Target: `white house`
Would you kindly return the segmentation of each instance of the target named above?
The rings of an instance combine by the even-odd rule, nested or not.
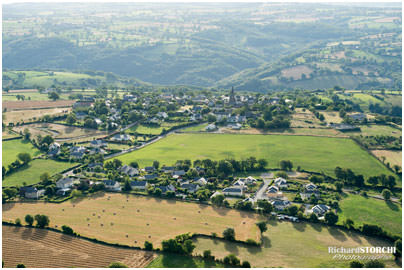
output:
[[[311,210],[313,214],[314,212],[317,216],[321,216],[323,215],[330,210],[330,207],[326,205],[322,204],[317,204],[319,205],[315,205]]]
[[[121,187],[119,183],[119,182],[111,180],[104,180],[103,183],[104,183],[107,190],[114,191],[121,191]]]
[[[289,206],[291,205],[290,201],[286,200],[276,200],[272,202],[271,203],[276,210],[283,210]]]
[[[125,165],[120,168],[121,173],[125,174],[131,177],[139,175],[139,170],[130,166],[126,165]]]
[[[208,183],[206,179],[202,177],[202,178],[197,179],[199,180],[194,181],[194,183],[200,186],[204,186]]]
[[[71,188],[73,186],[74,182],[72,178],[66,177],[61,179],[56,182],[56,187],[59,189],[64,189]]]
[[[24,196],[29,199],[38,199],[44,195],[45,194],[45,190],[44,189],[40,190],[37,190],[37,188],[30,187],[25,190],[25,192]]]
[[[147,181],[132,181],[130,184],[132,189],[146,190],[146,189],[148,186],[149,185]]]
[[[274,183],[277,187],[282,188],[286,188],[288,187],[286,179],[282,178],[283,177],[279,177],[275,179]]]
[[[244,189],[241,187],[229,187],[222,190],[222,191],[225,196],[235,196],[242,197],[244,194]]]

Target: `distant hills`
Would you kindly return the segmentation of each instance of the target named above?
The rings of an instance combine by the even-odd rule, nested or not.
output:
[[[109,74],[109,80],[86,83],[93,86],[113,82],[113,76],[121,84],[133,84],[186,85],[217,88],[229,88],[234,85],[236,89],[260,91],[301,88],[328,88],[337,85],[353,89],[382,88],[401,88],[401,8],[389,5],[383,7],[341,5],[276,3],[238,4],[167,4],[160,6],[149,4],[91,4],[72,3],[68,4],[17,4],[5,5],[3,11],[3,68],[9,70],[38,70],[91,71]],[[3,81],[14,82],[3,76]]]

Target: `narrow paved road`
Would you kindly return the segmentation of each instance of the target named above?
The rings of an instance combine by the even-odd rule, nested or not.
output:
[[[267,199],[266,192],[267,189],[272,180],[273,176],[273,173],[266,173],[261,175],[262,178],[264,183],[260,189],[258,190],[253,198],[253,199],[256,203],[258,200],[263,200]]]

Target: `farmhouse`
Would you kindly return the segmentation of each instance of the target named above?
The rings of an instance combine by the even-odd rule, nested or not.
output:
[[[148,180],[150,180],[148,181],[153,180],[158,178],[158,175],[156,174],[149,174],[145,175],[141,177],[139,178],[141,179]]]
[[[217,128],[215,124],[210,124],[204,129],[207,131],[213,131],[217,130]]]
[[[56,195],[60,196],[64,196],[70,192],[72,190],[69,188],[62,188],[64,189],[60,189],[56,191]]]
[[[178,176],[184,176],[185,175],[185,171],[183,170],[177,170],[179,171],[174,171],[172,174],[173,177]]]
[[[145,167],[144,170],[145,171],[149,173],[150,172],[154,172],[155,170],[156,169],[152,166],[147,166],[149,167]]]
[[[207,184],[207,180],[206,179],[202,177],[202,178],[197,179],[199,180],[194,181],[194,183],[200,186],[205,186]]]
[[[290,201],[286,200],[276,200],[272,202],[271,203],[276,210],[283,210],[287,207],[291,205]]]
[[[157,187],[161,189],[162,193],[162,194],[166,194],[169,191],[175,192],[176,191],[175,187],[171,184],[169,185]]]
[[[192,193],[196,192],[199,188],[199,186],[195,184],[183,184],[182,183],[181,188],[186,190],[190,193]]]
[[[244,184],[249,185],[255,184],[257,180],[254,178],[250,176],[246,177],[248,178],[240,178],[239,181],[242,181]]]
[[[56,187],[60,189],[72,188],[71,187],[73,186],[74,182],[72,178],[66,177],[61,179],[56,182]]]
[[[60,144],[59,144],[55,142],[53,143],[49,146],[49,148],[48,155],[51,156],[57,156],[60,152]]]
[[[313,214],[314,212],[317,216],[321,216],[323,215],[330,210],[330,207],[326,205],[322,204],[317,204],[319,205],[315,205],[311,210]]]
[[[139,173],[138,169],[132,167],[127,165],[125,165],[120,168],[120,172],[127,175],[131,177],[139,175]]]
[[[72,148],[71,146],[70,153],[70,157],[73,159],[79,159],[83,158],[84,155],[86,151],[86,148],[82,146],[78,147],[77,146],[73,146]]]
[[[113,136],[112,139],[112,140],[117,141],[127,141],[131,140],[131,136],[127,134],[117,134]]]
[[[229,188],[224,188],[223,191],[222,191],[225,196],[235,196],[240,197],[244,196],[244,189],[241,187],[227,187]]]
[[[107,147],[107,143],[105,141],[101,140],[95,140],[91,141],[91,146],[94,147]]]
[[[149,185],[147,181],[132,181],[130,184],[132,189],[134,189],[145,190],[148,186]]]
[[[175,169],[175,167],[173,166],[164,166],[160,169],[162,169],[163,173],[172,173]]]
[[[104,183],[107,190],[114,191],[121,191],[121,187],[119,183],[119,182],[111,180],[104,180],[103,183]]]
[[[275,179],[274,183],[277,187],[282,188],[286,188],[288,187],[287,182],[284,178],[280,177],[279,177]]]
[[[29,199],[38,199],[44,195],[45,194],[45,190],[44,189],[38,190],[37,188],[31,187],[27,187],[25,190],[25,192],[24,196]]]

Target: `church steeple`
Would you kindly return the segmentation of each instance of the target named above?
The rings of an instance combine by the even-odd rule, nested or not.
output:
[[[229,104],[233,105],[236,104],[236,101],[234,93],[234,88],[233,85],[230,93],[229,102]]]

